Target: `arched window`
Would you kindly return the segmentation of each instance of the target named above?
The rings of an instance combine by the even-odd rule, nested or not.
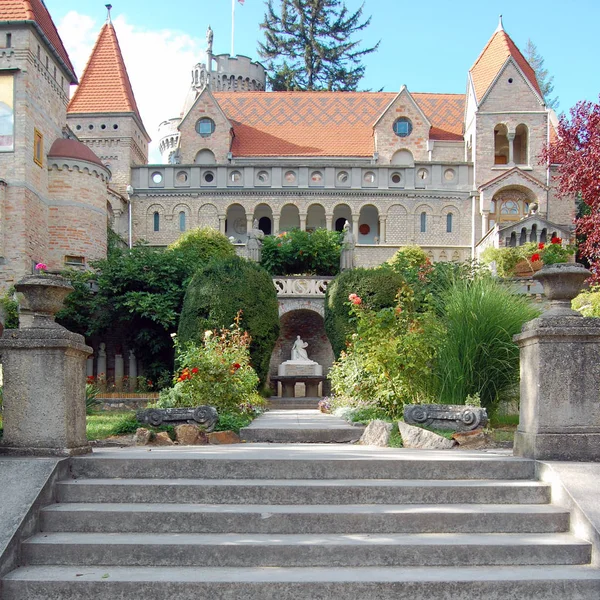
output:
[[[340,218],[336,219],[335,224],[335,231],[342,232],[344,228],[345,223],[347,219],[343,218]]]
[[[153,230],[157,233],[160,229],[160,216],[159,212],[154,212],[153,217]]]
[[[509,151],[508,130],[506,125],[502,124],[498,124],[494,129],[494,164],[499,165],[506,165],[509,161]]]
[[[528,129],[526,125],[520,123],[515,130],[515,137],[513,143],[513,158],[515,163],[521,165],[529,165],[528,138]]]
[[[259,229],[266,235],[271,235],[272,231],[272,226],[271,219],[268,217],[264,216],[259,219]]]
[[[448,213],[446,219],[446,229],[447,233],[452,233],[453,229],[453,213]]]
[[[427,216],[426,212],[422,212],[420,215],[420,232],[424,234],[427,230]]]
[[[186,229],[186,213],[182,210],[179,214],[179,230],[183,233]]]

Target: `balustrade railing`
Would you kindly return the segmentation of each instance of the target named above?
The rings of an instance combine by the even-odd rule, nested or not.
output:
[[[279,297],[324,297],[328,286],[330,282],[334,278],[318,277],[275,277],[273,281]]]

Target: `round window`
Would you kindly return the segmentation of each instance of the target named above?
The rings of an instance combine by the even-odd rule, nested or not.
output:
[[[311,174],[311,182],[317,184],[321,183],[323,179],[323,174],[319,171],[313,171]]]
[[[240,183],[242,179],[242,175],[240,171],[232,171],[229,176],[232,183]]]
[[[213,172],[209,171],[204,174],[204,181],[208,183],[212,183],[214,180],[214,176]]]
[[[402,180],[402,177],[400,173],[394,172],[391,177],[391,181],[395,184],[399,184]]]
[[[426,180],[428,177],[428,173],[427,169],[422,168],[418,170],[417,173],[418,178],[422,180]]]
[[[340,171],[337,176],[337,179],[340,184],[345,184],[349,182],[349,175],[347,171]]]
[[[455,171],[452,169],[446,169],[444,173],[444,177],[446,181],[453,181],[455,178]]]
[[[412,130],[412,122],[407,117],[401,117],[395,121],[393,125],[393,129],[395,134],[400,137],[407,137],[411,134]]]
[[[198,120],[196,124],[196,129],[197,133],[204,137],[210,137],[215,130],[215,124],[213,120],[207,117],[205,117]]]
[[[363,178],[365,182],[371,184],[375,182],[376,180],[376,176],[374,172],[370,171],[369,171],[364,174]]]
[[[263,183],[267,183],[269,180],[269,174],[268,172],[263,170],[258,172],[257,177],[258,182]]]
[[[153,183],[158,184],[162,183],[163,179],[163,177],[162,173],[158,172],[154,172],[151,177],[153,182]]]
[[[188,180],[188,176],[187,172],[183,171],[181,171],[177,173],[176,180],[178,183],[186,183]]]
[[[296,173],[293,171],[287,171],[284,176],[286,182],[289,183],[295,183],[296,181]]]

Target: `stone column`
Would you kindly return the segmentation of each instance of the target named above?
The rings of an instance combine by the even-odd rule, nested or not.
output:
[[[279,230],[280,216],[279,214],[273,214],[273,222],[272,233],[273,235],[277,235],[279,234]]]
[[[84,343],[84,337],[68,331],[54,322],[54,315],[59,309],[66,294],[73,288],[61,277],[34,277],[25,277],[16,287],[27,296],[30,309],[34,313],[33,326],[12,330],[6,330],[0,340],[0,353],[3,366],[4,434],[0,447],[0,452],[9,454],[70,456],[92,452],[86,437],[86,408],[85,404],[86,360],[93,350]]]
[[[379,237],[380,239],[380,243],[385,245],[386,241],[386,230],[387,216],[383,216],[379,215],[380,233]]]
[[[224,215],[220,215],[218,216],[219,224],[219,230],[224,236],[226,232],[226,216]]]
[[[482,238],[488,232],[489,228],[489,210],[482,210],[481,212],[482,234]]]
[[[333,229],[333,214],[326,214],[326,228],[328,231],[332,231]]]
[[[508,140],[509,144],[509,151],[508,164],[513,165],[514,163],[514,140],[516,135],[515,132],[509,132],[507,135]]]
[[[302,231],[306,231],[306,227],[307,215],[305,214],[299,214],[300,224],[300,228]]]
[[[355,240],[358,240],[359,233],[358,228],[359,226],[360,214],[352,214],[352,233],[354,237]]]
[[[98,386],[102,389],[106,387],[107,371],[107,365],[106,344],[102,342],[99,346],[97,364],[97,380]]]
[[[133,351],[134,350],[130,350],[129,353],[129,388],[131,392],[135,391],[137,384],[137,360]]]
[[[124,360],[123,355],[120,353],[115,355],[115,387],[117,391],[122,391],[123,387],[124,367]]]
[[[246,231],[246,235],[248,238],[250,233],[253,228],[253,215],[247,213],[246,216],[247,224]]]

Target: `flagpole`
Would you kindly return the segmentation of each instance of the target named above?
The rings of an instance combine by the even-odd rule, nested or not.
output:
[[[231,41],[231,56],[234,56],[234,43],[235,21],[235,4],[236,0],[232,0],[232,20]]]

